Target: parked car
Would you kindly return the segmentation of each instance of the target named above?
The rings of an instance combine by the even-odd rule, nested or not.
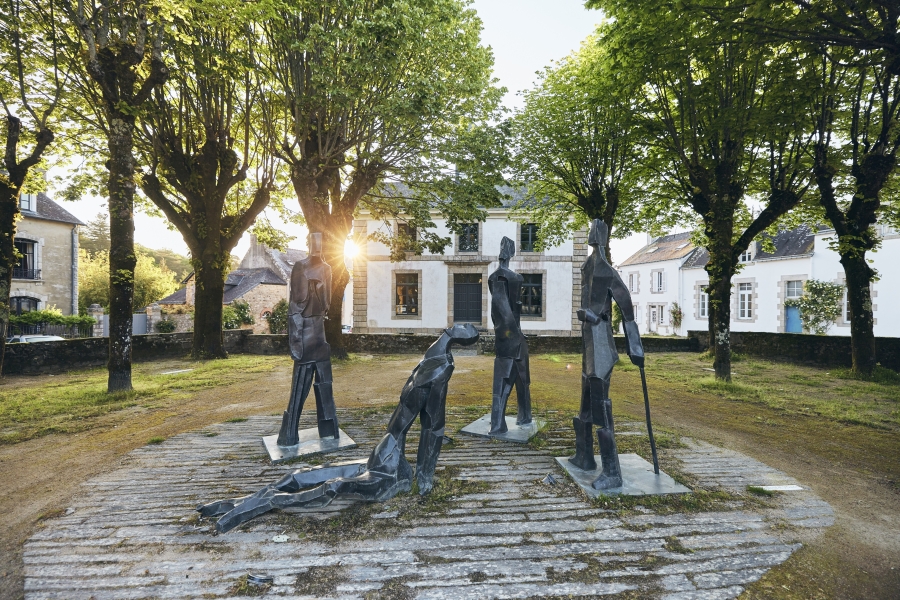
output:
[[[342,333],[345,334],[351,334],[353,329],[351,325],[342,325]]]
[[[58,341],[66,339],[55,335],[45,335],[35,334],[33,335],[16,335],[7,339],[7,343],[29,343],[51,341]]]

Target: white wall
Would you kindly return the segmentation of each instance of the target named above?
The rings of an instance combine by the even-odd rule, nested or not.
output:
[[[681,303],[679,289],[680,266],[682,262],[681,258],[657,262],[622,266],[618,268],[621,277],[627,288],[629,284],[629,275],[636,273],[638,277],[638,292],[631,292],[632,301],[635,306],[635,320],[638,324],[640,334],[646,334],[653,329],[662,335],[670,335],[674,333],[674,329],[671,323],[669,312],[675,302]],[[663,292],[653,292],[651,279],[652,271],[662,270],[665,274],[666,283]],[[657,323],[651,327],[649,305],[662,305],[663,323]],[[683,334],[686,330],[683,323],[678,333]]]

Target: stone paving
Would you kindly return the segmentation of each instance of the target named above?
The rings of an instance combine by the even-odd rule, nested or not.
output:
[[[677,466],[695,488],[727,490],[739,495],[718,503],[713,511],[674,513],[643,508],[617,513],[587,500],[557,467],[553,457],[569,450],[572,432],[559,424],[542,434],[542,444],[509,444],[452,433],[475,413],[449,410],[447,428],[454,441],[443,449],[436,476],[483,483],[478,491],[450,497],[439,512],[404,515],[403,503],[416,505],[415,499],[395,499],[383,506],[373,504],[365,515],[372,535],[353,535],[353,523],[336,520],[352,502],[336,501],[324,509],[265,515],[225,535],[216,535],[210,521],[199,522],[193,509],[198,503],[251,492],[298,465],[272,465],[266,460],[260,437],[278,431],[280,417],[253,417],[244,422],[216,425],[135,450],[114,470],[88,481],[63,516],[46,522],[24,547],[25,591],[28,599],[230,598],[249,593],[298,598],[384,598],[455,599],[567,597],[732,598],[798,549],[798,527],[813,535],[834,522],[830,507],[808,490],[780,493],[763,501],[749,500],[747,485],[798,485],[795,480],[748,457],[698,441],[684,440],[686,447],[668,451],[664,471]],[[339,455],[341,459],[364,458],[382,431],[388,412],[339,411],[342,425],[360,447]],[[349,540],[333,543],[307,538],[285,527],[285,519],[333,519],[334,525],[347,528]],[[251,572],[274,576],[274,584],[265,589],[241,586],[241,578]],[[623,436],[639,434],[639,423],[618,425]],[[554,486],[540,482],[549,472],[561,481]],[[304,415],[301,427],[315,426],[311,415]],[[275,544],[274,536],[286,533],[289,541]]]

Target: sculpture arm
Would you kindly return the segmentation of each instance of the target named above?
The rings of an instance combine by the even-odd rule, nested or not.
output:
[[[492,309],[492,316],[495,310],[503,323],[512,323],[516,320],[509,302],[507,281],[503,278],[499,278],[494,284],[494,288],[491,295]],[[496,329],[496,321],[494,324]]]
[[[623,317],[623,327],[626,339],[627,352],[633,364],[639,366],[643,366],[644,362],[644,353],[639,333],[639,329],[635,319],[633,304],[628,290],[618,273],[614,272],[613,282],[611,288],[611,292],[614,300],[621,310]]]
[[[330,308],[331,304],[332,290],[332,270],[329,265],[325,264],[324,275],[322,283],[323,292],[324,294],[323,299],[326,307]]]

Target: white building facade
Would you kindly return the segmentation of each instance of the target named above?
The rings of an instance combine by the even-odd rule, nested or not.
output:
[[[793,230],[782,232],[773,240],[775,249],[770,253],[755,241],[741,257],[741,271],[732,279],[731,312],[731,331],[778,332],[803,333],[798,309],[785,306],[786,299],[803,295],[803,285],[809,278],[844,284],[845,278],[838,254],[829,247],[829,241],[834,235],[833,231],[801,227]],[[708,276],[704,268],[708,259],[707,251],[690,245],[690,233],[682,233],[658,238],[617,266],[626,284],[631,286],[640,332],[654,332],[664,335],[708,329],[709,301],[704,289],[708,284]],[[869,255],[880,278],[872,287],[875,335],[883,337],[900,337],[900,317],[878,298],[888,298],[900,292],[900,234],[882,227],[882,247]],[[850,335],[850,330],[845,293],[842,315],[828,330],[828,335]],[[670,312],[676,302],[683,313],[681,326],[676,333]]]
[[[435,334],[455,323],[471,323],[483,331],[492,332],[488,275],[497,268],[501,239],[505,236],[516,241],[516,254],[509,266],[524,277],[521,325],[526,335],[580,335],[580,325],[575,314],[580,300],[580,269],[587,255],[586,232],[582,230],[563,244],[539,252],[535,246],[537,228],[535,224],[512,221],[506,208],[487,209],[488,216],[484,222],[466,225],[463,235],[453,234],[437,214],[433,215],[437,234],[451,238],[451,245],[441,254],[422,253],[421,257],[408,252],[404,261],[392,262],[387,245],[367,239],[378,231],[395,234],[403,224],[372,219],[365,211],[354,222],[354,238],[365,241],[354,259],[353,333],[420,333]]]

